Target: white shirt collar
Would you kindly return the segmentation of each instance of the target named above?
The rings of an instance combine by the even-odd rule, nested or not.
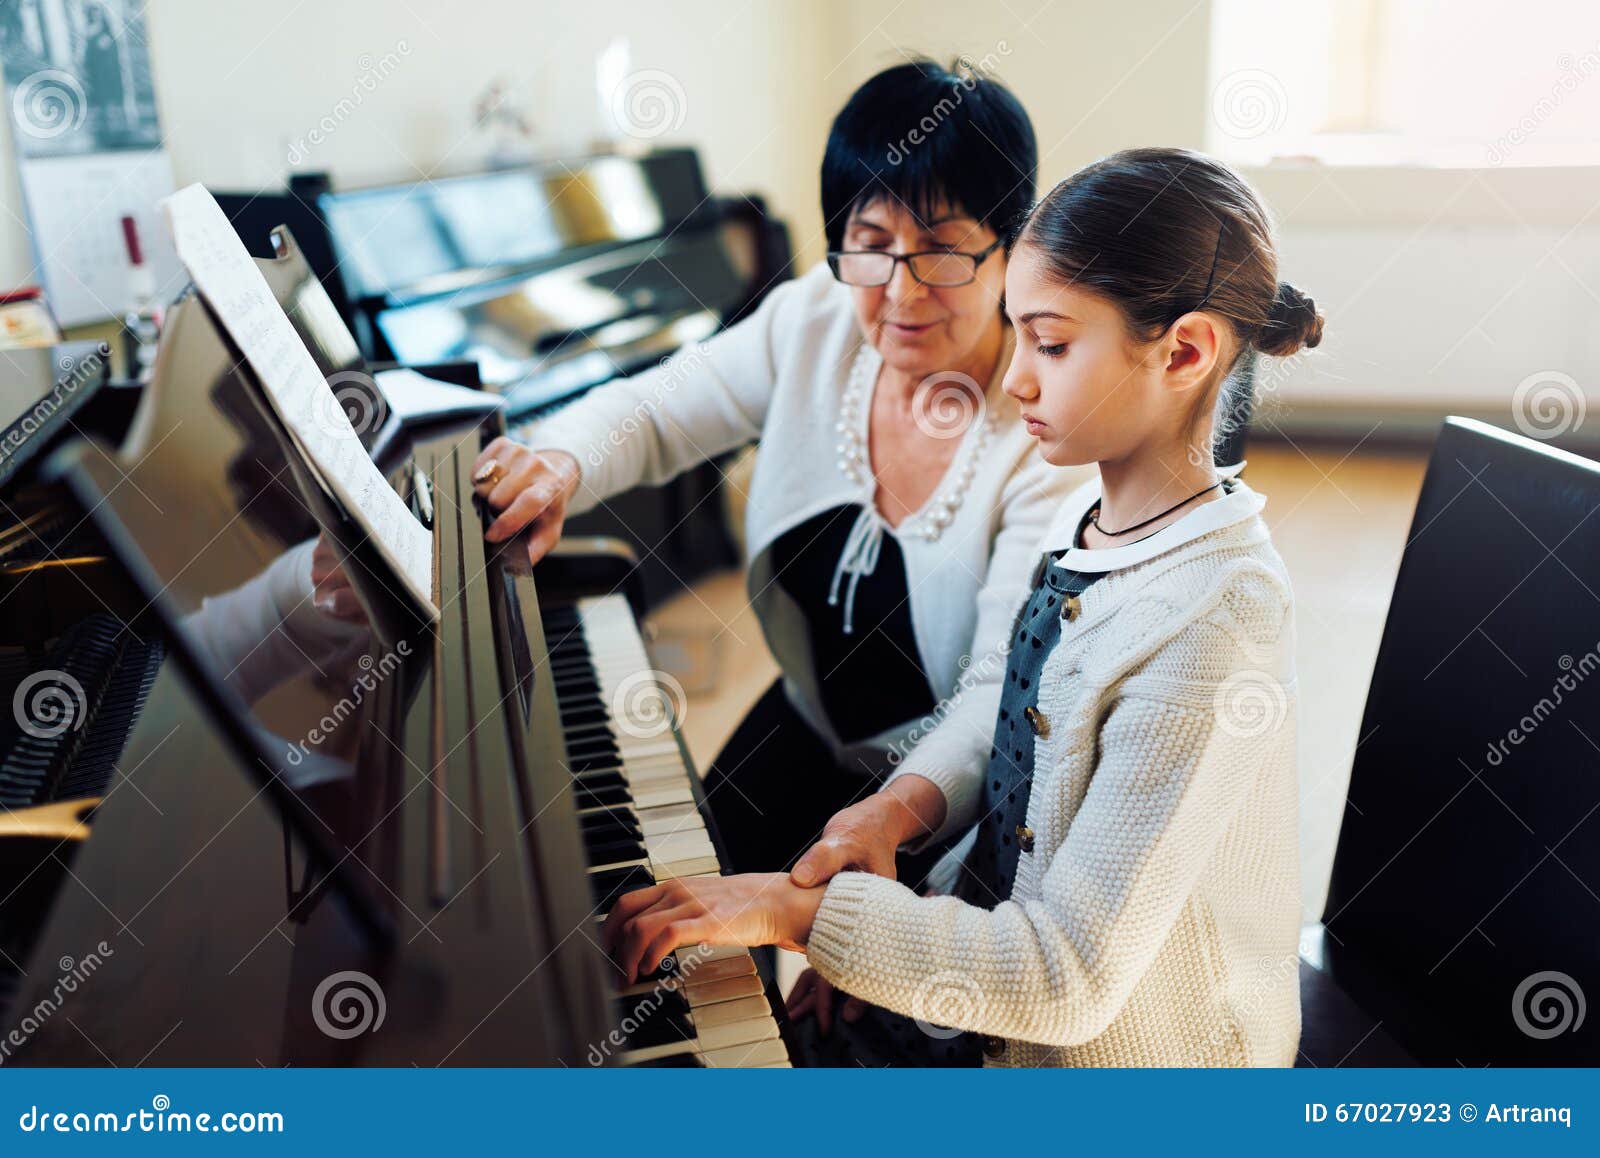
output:
[[[1110,572],[1144,562],[1211,532],[1243,521],[1256,515],[1264,506],[1266,500],[1241,480],[1221,499],[1201,505],[1176,522],[1145,538],[1122,546],[1092,549],[1074,546],[1076,532],[1087,512],[1101,497],[1101,482],[1098,474],[1068,496],[1058,511],[1042,544],[1044,553],[1066,551],[1060,565],[1079,572]],[[1220,479],[1235,479],[1246,465],[1242,462],[1218,469]]]

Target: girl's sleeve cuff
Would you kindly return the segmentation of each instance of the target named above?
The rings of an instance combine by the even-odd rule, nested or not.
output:
[[[817,912],[807,946],[807,955],[810,962],[828,981],[838,984],[849,976],[850,966],[856,950],[863,912],[869,905],[868,899],[876,884],[895,885],[892,881],[862,872],[843,872],[832,878]]]

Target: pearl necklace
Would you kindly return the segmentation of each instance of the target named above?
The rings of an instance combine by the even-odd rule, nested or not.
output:
[[[842,474],[852,482],[865,487],[874,481],[867,453],[867,421],[871,395],[881,364],[881,358],[870,344],[862,342],[850,368],[836,423],[838,466]],[[979,411],[967,433],[966,444],[956,452],[961,463],[950,483],[941,479],[940,488],[924,507],[901,523],[895,533],[915,536],[931,542],[937,540],[953,521],[971,485],[984,449],[994,429],[995,422],[980,397]],[[870,495],[866,504],[874,506]]]

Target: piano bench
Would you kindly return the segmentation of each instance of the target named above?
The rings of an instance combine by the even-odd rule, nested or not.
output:
[[[1327,974],[1303,958],[1299,963],[1299,979],[1302,1013],[1302,1030],[1296,1068],[1383,1067],[1412,1067],[1418,1065],[1383,1028],[1381,1021],[1367,1013]]]

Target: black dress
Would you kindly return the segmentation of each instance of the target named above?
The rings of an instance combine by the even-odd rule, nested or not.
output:
[[[894,534],[883,531],[873,567],[840,583],[840,563],[860,519],[876,516],[855,503],[827,509],[781,534],[770,547],[774,580],[804,615],[823,709],[835,734],[845,742],[858,742],[931,713],[937,703],[916,645],[904,556]],[[728,854],[726,868],[733,872],[785,871],[816,841],[827,821],[838,811],[881,787],[881,769],[839,766],[828,745],[792,707],[779,680],[771,686],[737,728],[704,779],[708,802]],[[919,882],[937,858],[933,852],[902,858],[902,879]]]

